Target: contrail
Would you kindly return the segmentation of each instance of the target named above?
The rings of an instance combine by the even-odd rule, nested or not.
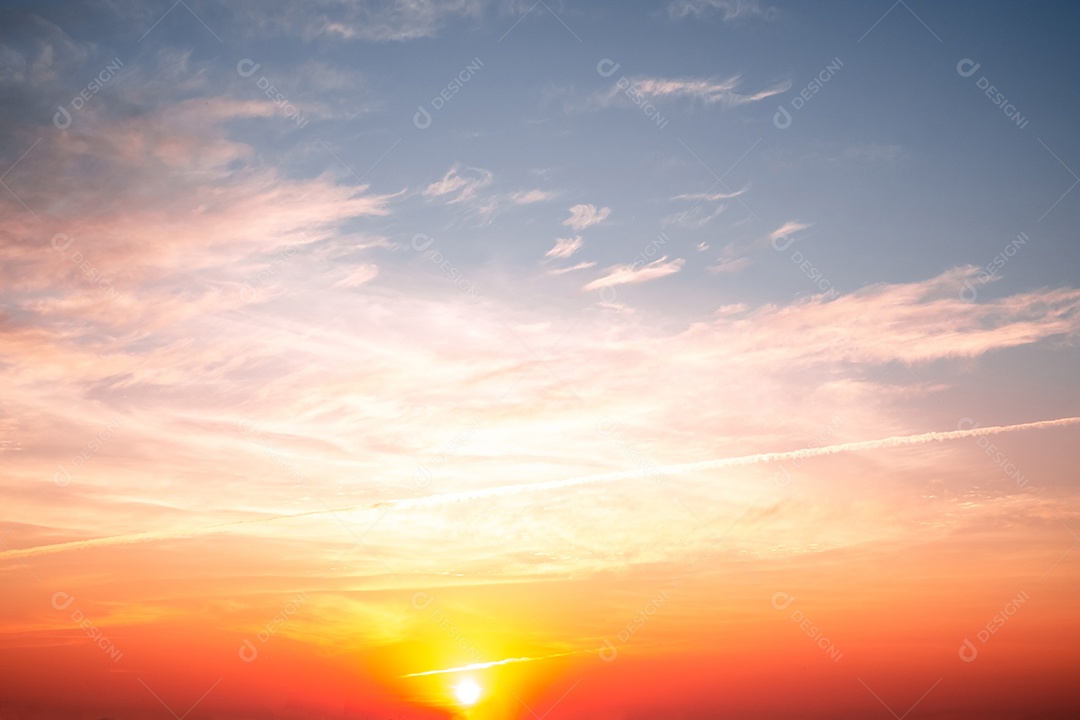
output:
[[[859,441],[791,451],[773,452],[671,465],[652,468],[648,472],[658,474],[675,474],[829,455],[840,453],[924,444],[962,438],[992,435],[1023,430],[1070,426],[1080,424],[1080,416],[1003,426],[978,427],[962,430],[931,432],[916,435],[896,436],[875,440]],[[627,479],[639,478],[647,473],[641,469],[596,474],[536,483],[525,483],[435,495],[413,499],[393,500],[378,504],[373,507],[390,506],[400,510],[515,494],[522,492],[532,492]]]
[[[227,531],[237,526],[339,512],[339,510],[320,510],[287,515],[280,515],[236,521],[215,525],[178,530],[152,531],[124,535],[95,538],[0,552],[0,559],[14,559],[96,547],[132,544],[146,541],[190,537]],[[356,508],[345,508],[340,511],[351,510]]]
[[[643,477],[647,471],[631,470],[587,475],[544,482],[506,485],[496,487],[432,495],[420,498],[390,500],[363,507],[355,506],[244,520],[186,530],[149,532],[76,541],[0,552],[0,559],[14,559],[96,547],[129,544],[160,539],[179,538],[227,531],[237,526],[328,514],[379,511],[390,509],[405,510],[533,492],[538,492]],[[763,453],[650,468],[650,473],[674,475],[690,472],[831,455],[841,453],[925,444],[956,439],[994,435],[1018,431],[1071,426],[1080,424],[1080,417],[1068,417],[1059,419],[1001,426],[976,427],[960,430],[931,432],[788,451]]]
[[[502,660],[488,662],[474,663],[459,667],[433,670],[397,676],[400,678],[408,678],[450,673],[465,672],[473,670],[478,670],[507,664],[537,661],[579,654],[583,652],[596,652],[594,651],[574,651],[570,652],[560,653],[538,657],[529,657],[509,658]]]

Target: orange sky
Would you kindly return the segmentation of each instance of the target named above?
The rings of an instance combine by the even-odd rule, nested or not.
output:
[[[551,717],[610,716],[667,708],[691,718],[697,713],[872,713],[881,707],[867,687],[900,715],[938,680],[922,711],[957,718],[973,708],[1031,708],[1015,687],[1039,688],[1039,708],[1047,711],[1077,702],[1067,669],[1078,663],[1077,557],[1070,552],[1070,495],[1050,484],[1021,493],[990,473],[974,441],[952,442],[808,459],[784,489],[773,484],[776,463],[673,477],[660,488],[650,477],[384,512],[354,510],[253,523],[185,536],[180,531],[211,523],[177,523],[164,514],[153,526],[169,535],[5,559],[8,588],[3,660],[10,709],[56,704],[49,680],[59,672],[71,677],[62,706],[155,709],[144,683],[178,714],[213,686],[196,717],[242,717],[258,708],[305,718],[356,712],[419,717],[456,715],[453,686],[468,676],[485,690],[469,717],[521,717],[556,706]],[[1012,432],[1003,443],[1031,475],[1052,479],[1078,452],[1063,453],[1076,428]],[[94,513],[92,502],[74,503],[73,485],[43,487],[30,512]],[[404,675],[511,659],[529,659],[478,669],[408,678]],[[4,539],[12,547],[30,544],[22,523]],[[1038,446],[1047,441],[1059,447],[1054,462],[1039,461]],[[1008,621],[985,639],[978,635],[1001,612]],[[960,659],[965,638],[977,648],[973,663]],[[114,482],[105,460],[96,482]]]

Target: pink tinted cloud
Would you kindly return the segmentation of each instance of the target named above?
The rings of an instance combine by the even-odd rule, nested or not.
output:
[[[631,264],[613,266],[607,269],[607,273],[583,286],[583,290],[593,290],[623,284],[644,282],[663,277],[679,272],[686,261],[680,257],[670,261],[664,256],[655,261],[640,266]]]

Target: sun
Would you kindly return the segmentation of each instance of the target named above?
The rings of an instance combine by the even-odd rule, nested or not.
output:
[[[482,693],[482,689],[475,681],[467,678],[458,683],[454,688],[455,694],[459,702],[465,706],[470,706],[476,703],[479,699]]]

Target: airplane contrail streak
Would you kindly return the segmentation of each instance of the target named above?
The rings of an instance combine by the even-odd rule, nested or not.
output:
[[[419,498],[390,500],[363,507],[355,506],[244,520],[184,530],[170,530],[88,539],[0,552],[0,560],[22,558],[89,548],[137,543],[161,539],[178,538],[228,531],[237,526],[328,514],[379,511],[390,509],[407,510],[467,501],[564,488],[643,477],[647,471],[631,470],[594,474],[534,483],[524,483],[433,495]],[[841,453],[926,444],[964,438],[987,436],[1019,431],[1072,426],[1080,424],[1080,416],[1001,426],[979,427],[883,438],[788,451],[762,453],[664,466],[653,468],[649,472],[672,475],[698,471],[825,456]]]
[[[399,676],[399,678],[407,678],[461,672],[484,669],[507,664],[537,661],[560,657],[564,657],[581,653],[585,651],[575,651],[571,652],[560,653],[538,657],[529,657],[509,658],[502,660],[488,662],[474,663],[459,667],[440,669],[408,674]]]
[[[840,453],[924,444],[962,438],[1001,434],[1014,431],[1062,427],[1080,424],[1080,416],[1004,426],[978,427],[962,430],[929,432],[921,434],[852,442],[798,450],[764,453],[656,467],[651,471],[663,474],[675,474],[829,455]],[[515,494],[521,492],[531,492],[642,477],[646,472],[640,469],[595,474],[537,483],[526,483],[435,495],[420,498],[389,501],[375,505],[406,509]]]
[[[302,513],[255,518],[230,522],[221,524],[176,530],[152,531],[123,535],[87,539],[0,552],[0,559],[19,558],[97,547],[131,544],[148,541],[163,539],[181,538],[223,532],[238,526],[318,515],[324,515],[338,510],[318,510]],[[340,511],[352,510],[356,508],[345,508]]]

